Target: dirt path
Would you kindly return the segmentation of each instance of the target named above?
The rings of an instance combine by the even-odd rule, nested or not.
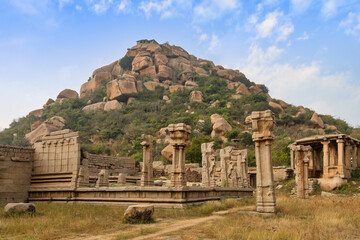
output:
[[[186,228],[191,227],[204,222],[211,221],[217,219],[222,218],[221,214],[219,215],[215,215],[204,217],[192,219],[177,220],[171,219],[158,222],[158,223],[142,225],[134,225],[134,227],[127,231],[119,231],[114,233],[92,236],[85,236],[81,237],[71,238],[73,240],[112,240],[121,235],[130,237],[128,239],[138,240],[147,239],[152,239],[161,235],[177,231]],[[135,237],[139,231],[143,232],[141,236]],[[132,239],[132,233],[134,237]]]

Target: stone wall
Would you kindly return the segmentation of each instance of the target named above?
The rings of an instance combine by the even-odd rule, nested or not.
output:
[[[82,158],[88,160],[89,175],[92,176],[97,176],[101,169],[108,169],[111,176],[116,176],[120,173],[124,173],[129,175],[134,174],[140,170],[137,166],[136,160],[129,158],[119,158],[107,156],[98,155],[94,154],[84,153],[83,154]]]
[[[33,149],[17,147],[9,146],[0,146],[0,204],[3,204],[13,202],[23,202],[27,200],[28,196],[28,192],[30,185],[31,174],[33,161],[34,151]]]

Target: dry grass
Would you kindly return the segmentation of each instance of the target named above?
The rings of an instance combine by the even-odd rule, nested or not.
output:
[[[261,217],[263,216],[236,213],[230,214],[216,222],[212,222],[202,226],[197,226],[171,234],[174,239],[201,239],[201,238],[226,240],[233,239],[317,239],[360,239],[360,198],[343,198],[337,197],[333,198],[315,197],[309,200],[302,200],[279,195],[277,202],[279,212],[276,216],[270,217]]]

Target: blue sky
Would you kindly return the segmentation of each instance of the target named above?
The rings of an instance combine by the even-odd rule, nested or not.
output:
[[[160,43],[168,42],[182,47],[195,56],[211,60],[216,64],[238,69],[251,80],[268,86],[272,97],[297,105],[308,107],[322,114],[330,114],[345,120],[353,126],[360,125],[360,49],[360,1],[348,0],[293,0],[289,1],[275,0],[254,1],[226,0],[222,1],[208,0],[195,1],[187,0],[147,0],[141,1],[115,0],[0,0],[0,129],[8,127],[11,121],[25,115],[32,110],[40,108],[50,97],[55,99],[58,93],[66,87],[79,91],[81,84],[87,81],[93,70],[121,58],[139,39],[155,39]]]

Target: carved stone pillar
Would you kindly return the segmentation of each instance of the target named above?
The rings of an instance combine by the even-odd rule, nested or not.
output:
[[[342,177],[344,176],[345,162],[344,141],[343,139],[339,139],[337,140],[338,150],[338,168],[337,170],[341,178]]]
[[[309,191],[308,174],[309,170],[308,168],[310,159],[313,151],[311,147],[312,146],[307,146],[299,145],[297,146],[296,155],[296,180],[297,186],[296,190],[298,199],[299,198],[306,199],[309,197]]]
[[[231,153],[235,147],[229,146],[222,149],[220,149],[220,157],[221,175],[221,183],[223,187],[226,187],[230,186],[229,183],[229,173],[228,175],[229,164],[231,160]]]
[[[153,136],[149,135],[142,134],[141,136],[142,140],[141,144],[143,147],[143,163],[141,179],[141,186],[153,186],[154,184],[153,171],[153,156],[152,152],[153,146]]]
[[[191,131],[191,127],[183,123],[177,124],[170,124],[168,127],[169,134],[171,139],[171,144],[173,147],[173,159],[172,163],[171,182],[171,186],[176,187],[186,186],[185,171],[185,149],[187,145],[187,142],[190,136]]]
[[[329,147],[330,159],[330,164],[329,166],[331,167],[338,166],[337,151],[338,150],[336,145],[334,143],[330,143]]]
[[[290,144],[291,145],[288,145],[289,150],[290,148],[290,163],[291,169],[295,169],[296,166],[295,161],[295,146],[294,144]]]
[[[323,178],[328,178],[329,164],[329,144],[330,142],[325,140],[325,141],[320,142],[323,144]]]
[[[309,177],[313,177],[315,173],[314,164],[314,153],[312,150],[309,154],[309,165],[308,163],[309,167],[308,165],[309,171]]]
[[[276,213],[276,201],[274,188],[273,167],[271,145],[274,137],[272,132],[275,124],[274,118],[274,114],[269,110],[264,111],[251,112],[253,113],[246,118],[246,123],[251,124],[253,133],[253,141],[255,142],[255,146],[256,166],[257,164],[256,173],[257,186],[256,190],[257,211],[265,213]]]
[[[316,154],[315,167],[316,171],[321,171],[321,149],[316,149]]]
[[[96,182],[96,185],[97,189],[99,187],[108,187],[109,185],[109,171],[107,169],[103,169],[99,171],[98,178]]]
[[[239,186],[244,187],[249,187],[248,172],[248,161],[247,157],[248,153],[248,149],[244,149],[239,151],[241,153],[237,155],[237,173],[239,180],[238,179],[239,185]]]
[[[354,170],[357,169],[358,165],[358,149],[356,144],[353,144],[352,147],[352,166]]]
[[[215,175],[216,167],[215,156],[215,152],[213,148],[214,146],[214,142],[208,142],[210,143],[205,143],[201,144],[202,158],[202,186],[205,187],[214,187],[216,186]]]

